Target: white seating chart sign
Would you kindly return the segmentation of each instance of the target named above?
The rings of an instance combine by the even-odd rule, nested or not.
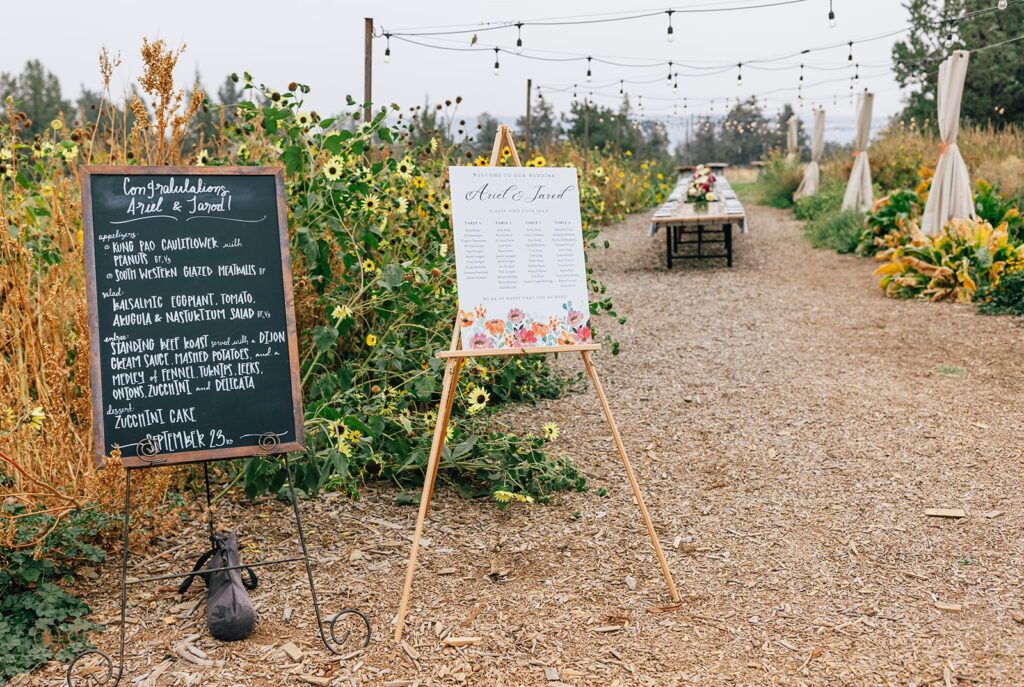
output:
[[[476,167],[449,167],[462,348],[475,350],[561,346],[592,342],[577,172],[572,168]]]

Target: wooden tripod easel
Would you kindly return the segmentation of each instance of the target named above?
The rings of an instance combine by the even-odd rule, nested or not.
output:
[[[435,357],[446,360],[438,414],[422,492],[406,577],[397,617],[395,641],[401,641],[424,523],[436,480],[458,380],[466,358],[502,355],[525,355],[539,353],[576,352],[581,354],[586,370],[597,394],[642,517],[650,537],[673,602],[678,603],[680,598],[636,479],[595,367],[590,357],[592,351],[600,349],[598,344],[559,345],[542,347],[477,350],[461,350],[461,325],[457,316],[449,350],[438,352]],[[509,127],[500,124],[490,158],[490,166],[498,166],[502,145],[507,144],[514,166],[522,166]]]

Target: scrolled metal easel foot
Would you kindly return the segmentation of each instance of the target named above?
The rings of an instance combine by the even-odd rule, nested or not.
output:
[[[328,649],[335,654],[339,654],[351,637],[358,637],[362,633],[362,640],[358,643],[358,648],[364,648],[369,645],[372,633],[370,620],[363,612],[352,608],[347,608],[340,611],[330,618],[327,623],[329,632],[325,636],[321,628],[321,636]],[[339,640],[337,633],[339,621],[343,621],[346,626],[344,630],[344,634]]]
[[[97,685],[105,687],[114,687],[119,684],[123,674],[124,666],[120,664],[115,672],[114,663],[110,656],[104,652],[97,649],[92,649],[81,652],[77,655],[68,667],[66,675],[66,687],[78,687],[86,685]],[[90,656],[95,656],[101,659],[100,665],[80,665],[80,671],[84,674],[76,679],[76,667]],[[104,663],[106,675],[103,679],[96,676],[95,672],[102,671]]]

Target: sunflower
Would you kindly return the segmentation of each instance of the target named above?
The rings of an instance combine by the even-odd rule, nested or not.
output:
[[[558,426],[555,422],[548,422],[543,425],[543,429],[545,440],[550,441],[554,441],[558,439],[560,432]]]
[[[425,189],[427,185],[426,180],[421,176],[416,176],[413,180],[413,184],[415,188],[420,189]]]
[[[269,95],[269,100],[276,105],[281,103],[282,99],[282,95],[278,91],[274,90]]]
[[[31,410],[28,416],[28,426],[37,431],[41,431],[43,427],[43,423],[46,417],[46,415],[42,407],[36,407]]]
[[[396,167],[396,172],[399,177],[406,181],[412,181],[412,174],[415,168],[412,162],[407,157],[399,161]]]
[[[370,194],[365,197],[362,202],[362,207],[366,212],[373,213],[380,209],[380,199],[375,194]]]
[[[374,347],[377,345],[378,341],[377,337],[373,333],[368,333],[365,339],[366,345],[370,347]]]
[[[408,199],[403,196],[399,196],[396,200],[396,207],[399,213],[403,214],[407,212],[409,204]]]
[[[492,493],[493,498],[500,503],[508,503],[515,497],[514,493],[504,490],[497,490]]]
[[[332,317],[340,321],[351,317],[352,313],[351,308],[346,305],[342,306],[337,306],[333,309],[332,313]]]
[[[450,213],[451,209],[450,200],[446,199],[441,202],[441,208],[444,213]]]
[[[368,272],[372,272],[376,270],[375,263],[370,259],[365,259],[362,263],[362,267],[364,271]]]
[[[538,154],[533,160],[534,166],[538,167],[542,167],[546,166],[546,160],[543,155]]]
[[[299,125],[305,128],[310,126],[313,122],[312,116],[306,112],[299,112],[296,116],[296,120]]]
[[[322,168],[323,175],[330,181],[336,181],[341,177],[344,164],[344,161],[338,156],[331,156]]]
[[[469,389],[467,400],[468,400],[468,413],[475,414],[486,408],[489,398],[489,393],[482,387],[474,386]]]
[[[197,154],[196,159],[196,166],[203,166],[207,165],[210,159],[210,154],[205,148]]]

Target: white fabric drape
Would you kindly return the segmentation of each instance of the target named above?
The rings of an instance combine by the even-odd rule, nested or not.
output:
[[[804,197],[809,197],[817,194],[819,185],[820,171],[819,163],[824,147],[825,113],[823,109],[815,110],[811,144],[811,160],[805,171],[804,177],[794,195],[794,200]]]
[[[795,115],[790,117],[788,122],[787,143],[787,161],[795,161],[798,157],[798,121]]]
[[[941,150],[922,219],[922,231],[926,234],[938,234],[948,219],[974,217],[974,212],[970,180],[968,170],[957,145],[961,102],[969,59],[969,51],[956,51],[940,64],[937,91],[938,122],[941,141]]]
[[[870,209],[873,201],[870,166],[867,151],[869,141],[873,102],[873,93],[865,92],[859,98],[856,134],[853,148],[855,158],[848,184],[842,203],[842,210],[855,209],[866,211]]]

